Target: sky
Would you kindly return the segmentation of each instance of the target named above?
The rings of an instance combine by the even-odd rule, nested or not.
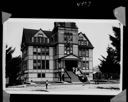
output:
[[[52,31],[52,30],[54,26],[54,22],[75,22],[78,28],[78,32],[82,32],[82,33],[86,34],[86,35],[94,47],[93,52],[93,67],[94,67],[100,64],[100,60],[98,59],[102,59],[101,55],[106,56],[107,56],[106,49],[109,46],[107,45],[111,46],[111,42],[109,38],[109,35],[113,35],[114,34],[112,28],[113,26],[118,27],[119,27],[119,21],[117,20],[103,20],[85,19],[35,19],[15,18],[11,18],[4,22],[3,27],[3,42],[5,46],[6,44],[10,47],[15,48],[15,52],[13,53],[13,57],[14,57],[18,56],[22,54],[20,50],[20,47],[22,39],[23,28],[36,29],[48,30]]]

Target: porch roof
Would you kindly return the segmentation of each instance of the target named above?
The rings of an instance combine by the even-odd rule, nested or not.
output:
[[[59,58],[58,60],[67,60],[71,59],[75,60],[79,60],[82,59],[78,56],[73,54],[70,54]]]

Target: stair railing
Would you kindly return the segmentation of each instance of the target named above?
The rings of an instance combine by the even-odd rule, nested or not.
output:
[[[65,71],[68,76],[68,77],[70,80],[71,83],[71,78],[66,69],[63,71]]]

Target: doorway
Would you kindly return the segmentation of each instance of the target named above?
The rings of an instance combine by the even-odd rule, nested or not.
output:
[[[78,63],[78,61],[76,60],[65,60],[65,66],[67,70],[68,71],[72,71],[73,67],[77,67]]]

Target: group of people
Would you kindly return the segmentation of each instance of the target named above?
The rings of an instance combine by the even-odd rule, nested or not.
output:
[[[73,73],[78,76],[81,80],[85,81],[89,81],[85,72],[81,69],[76,67],[77,68],[73,67]]]
[[[80,79],[81,77],[83,81],[86,77],[86,80],[88,80],[86,75],[83,73],[82,74],[82,70],[80,68],[74,67],[73,66],[73,70],[72,68],[74,74],[76,74]],[[60,77],[60,81],[64,81],[64,68],[61,68],[60,71],[60,75],[59,73]],[[48,81],[47,79],[45,83],[46,87],[46,91],[48,88]]]
[[[74,73],[79,76],[82,74],[80,68],[74,67],[73,68],[73,73]]]
[[[82,72],[84,71],[78,67],[73,67],[72,70],[74,74],[78,76],[81,80],[86,80],[84,79],[88,80],[86,73]],[[64,68],[60,68],[59,73],[59,77],[61,82],[65,81],[64,80],[64,74],[65,72]]]

